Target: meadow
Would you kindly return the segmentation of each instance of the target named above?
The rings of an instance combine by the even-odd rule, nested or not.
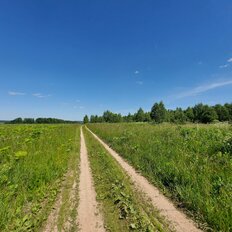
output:
[[[209,125],[174,125],[166,124],[154,125],[146,123],[122,123],[114,124],[100,123],[98,124],[88,124],[89,128],[106,142],[140,172],[150,180],[150,182],[157,186],[179,206],[198,221],[201,222],[204,229],[211,231],[232,231],[232,126],[223,124]]]
[[[0,219],[0,231],[36,231],[46,219],[59,192],[62,180],[68,169],[70,161],[76,156],[79,148],[79,126],[71,125],[0,125]]]

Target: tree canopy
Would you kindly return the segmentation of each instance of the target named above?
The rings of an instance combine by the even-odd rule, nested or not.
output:
[[[212,106],[200,103],[192,107],[187,107],[187,109],[183,109],[179,107],[173,110],[167,110],[163,102],[155,102],[152,107],[150,112],[146,112],[140,107],[137,112],[133,114],[129,113],[128,115],[123,116],[118,113],[114,113],[108,110],[104,112],[102,116],[95,115],[91,115],[89,122],[92,123],[97,123],[106,122],[110,123],[125,122],[149,122],[160,123],[164,122],[179,123],[185,123],[189,122],[196,123],[210,123],[218,121],[222,122],[227,121],[232,121],[232,103],[227,103],[223,105],[219,104]],[[83,120],[86,124],[86,115]]]

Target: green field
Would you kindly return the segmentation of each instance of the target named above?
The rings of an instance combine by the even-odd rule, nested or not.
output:
[[[79,151],[79,126],[71,125],[0,125],[0,231],[26,231],[24,230],[36,231],[47,217],[56,198],[59,191],[62,179],[64,175],[68,170],[70,161],[77,160],[76,158]]]
[[[88,127],[105,141],[139,171],[177,203],[179,207],[184,208],[198,220],[202,222],[206,222],[205,228],[211,228],[215,231],[232,231],[232,131],[232,127],[228,125],[188,125],[182,126],[165,124],[157,125],[132,123],[110,124],[104,124],[88,124]]]
[[[227,124],[203,125],[183,125],[136,123],[124,123],[112,124],[102,123],[100,124],[87,124],[88,127],[106,142],[143,175],[181,208],[201,224],[206,231],[232,231],[232,126]],[[80,125],[42,125],[0,125],[0,231],[43,231],[54,206],[61,195],[62,202],[58,207],[58,217],[53,222],[59,232],[65,230],[69,220],[69,231],[78,231],[78,218],[79,192],[78,185],[79,179]],[[112,231],[170,231],[167,222],[152,206],[134,186],[131,180],[124,170],[95,138],[83,127],[92,174],[98,202],[104,219],[104,225],[107,230]]]

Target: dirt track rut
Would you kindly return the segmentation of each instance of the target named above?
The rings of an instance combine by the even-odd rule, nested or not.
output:
[[[159,210],[161,215],[165,217],[166,219],[170,224],[170,228],[173,229],[178,232],[200,232],[201,230],[197,228],[196,224],[190,219],[182,212],[177,209],[170,200],[165,197],[158,189],[148,182],[148,180],[144,177],[135,171],[135,169],[122,159],[119,154],[118,154],[113,150],[96,135],[90,130],[87,128],[93,135],[105,148],[118,162],[121,166],[131,178],[137,188],[147,196],[151,201],[155,208]]]
[[[89,164],[87,151],[85,141],[82,130],[81,128],[81,141],[80,164],[80,182],[79,186],[80,192],[80,199],[78,211],[79,223],[80,231],[87,232],[101,232],[105,231],[102,217],[99,212],[97,205],[96,198],[96,194],[93,183],[90,166]]]

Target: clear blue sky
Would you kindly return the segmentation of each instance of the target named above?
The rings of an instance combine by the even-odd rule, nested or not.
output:
[[[167,108],[186,107],[201,102],[209,104],[232,102],[232,1],[226,0],[101,0],[80,0],[76,1],[44,0],[33,1],[29,0],[0,0],[0,119],[12,119],[19,116],[24,117],[54,117],[68,119],[82,119],[84,114],[100,114],[107,109],[124,114],[136,111],[140,106],[145,110],[149,110],[154,102],[163,100]]]

